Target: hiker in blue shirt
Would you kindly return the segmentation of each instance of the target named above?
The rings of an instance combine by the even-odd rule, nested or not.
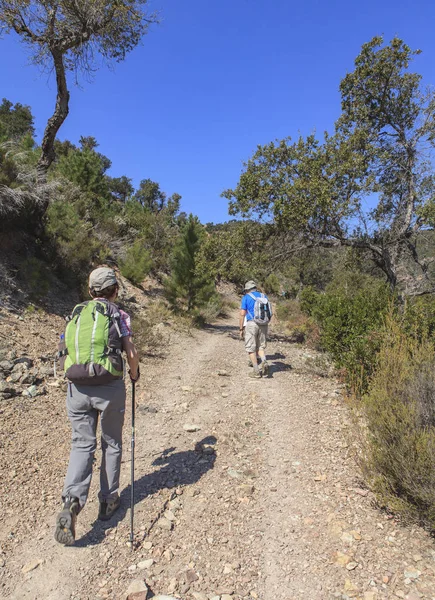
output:
[[[269,367],[267,362],[265,353],[267,342],[268,325],[272,315],[271,306],[266,296],[257,290],[256,282],[250,280],[245,285],[245,295],[242,297],[239,321],[239,329],[241,339],[244,335],[245,348],[249,355],[254,370],[248,375],[253,378],[259,378],[262,376],[267,376]],[[258,364],[258,357],[261,361],[260,367]]]

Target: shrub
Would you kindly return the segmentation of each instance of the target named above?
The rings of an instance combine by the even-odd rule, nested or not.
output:
[[[273,308],[275,314],[273,328],[290,337],[295,341],[301,343],[305,342],[310,347],[319,349],[319,330],[314,320],[302,311],[300,303],[295,300],[279,300]]]
[[[20,267],[20,277],[28,288],[29,289],[30,297],[38,301],[45,297],[49,291],[51,279],[48,267],[43,261],[35,257],[31,257],[22,261]]]
[[[280,283],[279,279],[276,274],[272,273],[267,276],[267,277],[264,281],[263,285],[265,293],[270,295],[274,294],[275,295],[279,295],[281,286]]]
[[[426,337],[419,340],[407,334],[402,325],[388,316],[385,336],[379,351],[376,371],[371,381],[368,392],[362,401],[367,424],[367,443],[365,455],[365,468],[374,489],[383,503],[393,509],[408,512],[435,527],[435,352],[433,342]]]
[[[206,304],[200,308],[196,309],[193,314],[193,323],[198,326],[203,326],[216,320],[223,311],[223,303],[221,298],[217,293],[214,296],[210,298]]]
[[[337,285],[335,282],[328,287],[325,293],[318,293],[311,289],[305,289],[301,295],[301,306],[305,312],[313,318],[320,327],[320,346],[330,354],[337,368],[345,368],[350,385],[359,387],[361,392],[366,390],[369,379],[375,369],[376,359],[382,337],[381,333],[384,317],[392,303],[393,299],[388,287],[384,282],[365,276],[355,281],[344,281]]]
[[[125,259],[120,262],[120,270],[123,276],[136,285],[140,285],[145,277],[150,272],[152,264],[151,258],[149,253],[144,246],[143,241],[137,240],[127,251]]]
[[[62,200],[52,203],[49,207],[47,213],[46,231],[56,254],[55,261],[59,273],[69,285],[84,284],[90,267],[94,261],[103,262],[107,252],[106,247],[92,233],[92,226],[88,223],[81,219],[74,204]]]

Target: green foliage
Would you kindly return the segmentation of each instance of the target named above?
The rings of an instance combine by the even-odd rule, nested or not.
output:
[[[280,281],[278,277],[275,273],[270,273],[266,278],[263,283],[263,287],[266,294],[272,295],[272,294],[276,295],[280,295],[281,286]]]
[[[69,285],[79,285],[85,279],[93,261],[103,262],[107,251],[105,247],[96,237],[91,235],[91,225],[82,219],[80,217],[75,206],[62,200],[60,200],[51,204],[47,212],[46,232],[56,253],[55,262],[60,274]]]
[[[148,275],[151,269],[152,263],[149,252],[144,246],[143,241],[138,240],[127,250],[125,259],[120,264],[120,269],[123,276],[130,280],[133,284],[138,285],[142,283],[145,276]]]
[[[0,105],[0,143],[9,140],[18,140],[26,136],[34,137],[34,122],[30,107],[24,106],[19,103],[14,104],[3,97],[2,103]]]
[[[65,156],[61,157],[56,169],[70,181],[78,186],[83,191],[98,196],[105,196],[108,192],[107,182],[104,175],[105,171],[105,167],[102,159],[100,155],[92,149],[86,147],[82,150],[74,149]]]
[[[204,230],[196,217],[190,215],[174,248],[171,260],[171,274],[165,283],[166,296],[173,307],[184,308],[188,311],[205,306],[216,294],[213,280],[205,274],[197,273],[197,260],[205,235]]]
[[[351,273],[337,281],[333,281],[323,294],[307,289],[301,293],[301,308],[316,321],[320,328],[320,346],[331,355],[337,367],[345,369],[350,383],[365,389],[376,365],[376,357],[381,341],[379,332],[383,325],[384,316],[393,300],[390,290],[384,282],[365,276]]]
[[[39,258],[31,257],[23,260],[20,266],[20,270],[19,274],[25,286],[29,289],[30,297],[36,301],[39,301],[46,296],[50,288],[51,279],[49,270],[47,264]]]
[[[385,46],[382,38],[376,37],[362,47],[360,55],[356,58],[354,71],[346,75],[341,84],[342,110],[333,135],[325,133],[323,144],[312,135],[294,141],[289,138],[259,146],[247,162],[236,187],[223,192],[223,196],[228,199],[230,214],[268,221],[281,235],[282,244],[280,255],[300,252],[300,248],[345,246],[363,250],[376,267],[383,270],[392,289],[399,284],[409,291],[426,291],[433,288],[431,278],[435,273],[427,269],[430,261],[420,261],[412,237],[424,224],[433,222],[433,202],[435,187],[430,151],[435,146],[435,91],[423,88],[420,75],[409,72],[409,64],[418,51],[412,51],[402,40],[395,38]],[[380,201],[372,211],[364,211],[364,201],[373,199],[375,193]]]
[[[307,315],[301,308],[301,303],[293,299],[280,299],[274,306],[274,330],[289,337],[295,342],[300,343],[304,343],[308,346],[315,349],[319,349],[319,329],[313,318]]]
[[[363,402],[363,408],[368,430],[367,443],[365,450],[365,464],[367,476],[383,504],[396,511],[402,511],[426,522],[433,529],[435,525],[435,355],[433,341],[425,337],[420,340],[408,335],[397,321],[390,317],[387,321],[386,332],[379,351],[377,368]]]

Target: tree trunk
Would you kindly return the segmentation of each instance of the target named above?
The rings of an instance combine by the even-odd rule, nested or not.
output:
[[[38,186],[44,187],[47,182],[47,173],[50,166],[55,158],[54,143],[58,132],[69,112],[69,92],[67,88],[66,76],[62,53],[57,47],[51,50],[56,75],[57,93],[55,109],[53,114],[48,121],[44,133],[41,145],[42,152],[37,164],[37,180]],[[49,200],[47,192],[43,191],[39,213],[42,218],[47,209]]]

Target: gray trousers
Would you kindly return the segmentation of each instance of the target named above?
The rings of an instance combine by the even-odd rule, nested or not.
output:
[[[97,444],[96,433],[98,420],[100,416],[102,457],[100,476],[100,490],[99,497],[100,501],[115,498],[119,487],[120,471],[122,452],[122,432],[125,412],[126,392],[124,380],[116,380],[108,384],[96,386],[68,384],[67,398],[66,402],[68,415],[72,429],[72,443],[69,463],[62,496],[64,500],[66,496],[78,498],[81,507],[85,506],[91,481],[94,456]]]

